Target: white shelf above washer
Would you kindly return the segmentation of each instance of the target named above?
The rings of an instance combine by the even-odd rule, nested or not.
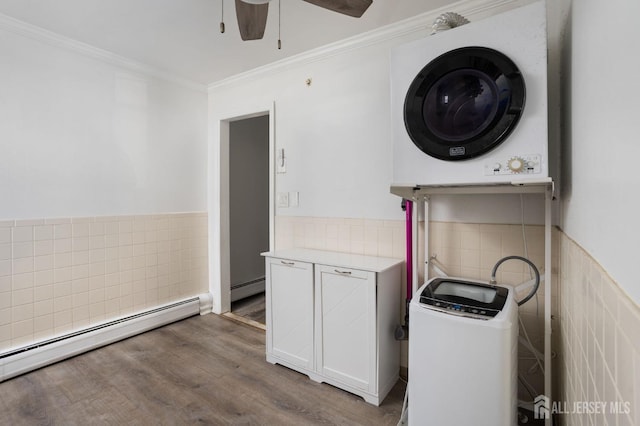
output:
[[[552,195],[554,191],[554,184],[551,178],[527,180],[520,180],[506,183],[486,184],[437,185],[392,185],[389,191],[393,194],[409,200],[417,200],[425,196],[446,194],[447,195],[499,194],[517,194],[538,193],[542,194],[546,192],[547,188],[551,187]]]

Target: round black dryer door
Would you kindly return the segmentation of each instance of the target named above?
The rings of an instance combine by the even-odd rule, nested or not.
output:
[[[447,52],[427,64],[412,82],[405,99],[404,120],[409,135],[417,147],[430,156],[443,160],[452,161],[474,158],[491,150],[504,141],[517,124],[523,110],[525,101],[525,85],[521,73],[513,62],[503,54],[495,50],[482,47],[466,47]]]

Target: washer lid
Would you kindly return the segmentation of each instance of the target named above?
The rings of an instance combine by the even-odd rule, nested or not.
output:
[[[420,303],[433,309],[442,310],[451,313],[487,319],[496,316],[503,308],[509,295],[509,290],[503,287],[451,278],[435,278],[427,285],[420,295]]]

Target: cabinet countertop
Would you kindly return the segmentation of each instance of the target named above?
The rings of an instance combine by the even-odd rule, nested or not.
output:
[[[388,258],[336,252],[310,249],[294,248],[295,249],[279,250],[261,253],[263,257],[276,258],[304,262],[361,270],[379,273],[404,262],[402,259]]]

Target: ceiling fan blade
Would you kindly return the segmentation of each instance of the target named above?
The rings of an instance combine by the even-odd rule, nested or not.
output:
[[[235,0],[237,20],[242,40],[253,40],[262,39],[265,31],[268,11],[268,3],[260,4],[252,4],[246,3],[240,0]]]
[[[329,10],[357,18],[361,17],[372,3],[372,0],[304,0],[304,1]]]

